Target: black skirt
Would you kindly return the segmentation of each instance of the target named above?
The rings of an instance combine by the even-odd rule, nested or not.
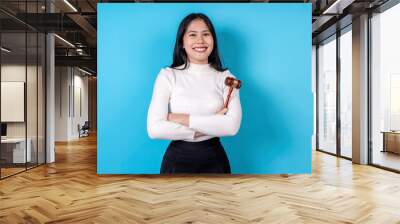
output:
[[[170,143],[164,155],[160,170],[160,174],[189,173],[231,173],[229,161],[224,149],[218,137],[215,137],[210,139],[198,142],[188,142],[181,140],[175,140]]]

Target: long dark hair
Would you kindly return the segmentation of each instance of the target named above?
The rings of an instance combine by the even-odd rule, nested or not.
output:
[[[173,56],[173,64],[169,67],[177,69],[176,67],[183,65],[185,66],[181,70],[186,69],[188,64],[188,60],[186,52],[183,46],[183,37],[190,23],[194,20],[199,19],[203,20],[209,29],[212,35],[214,43],[214,46],[212,51],[208,58],[208,62],[210,66],[217,70],[221,72],[228,69],[222,67],[222,65],[219,54],[216,33],[214,27],[211,21],[205,14],[199,13],[191,13],[184,18],[181,22],[178,29],[176,39]]]

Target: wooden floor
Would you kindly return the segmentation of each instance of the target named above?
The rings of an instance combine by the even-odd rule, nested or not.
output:
[[[1,176],[2,178],[13,175],[14,174],[21,172],[26,170],[25,166],[24,168],[1,168]]]
[[[14,175],[18,173],[26,171],[28,169],[32,169],[38,166],[37,165],[36,163],[27,163],[27,164],[25,168],[25,164],[18,164],[18,167],[5,167],[7,168],[2,167],[0,171],[1,171],[1,178],[5,178],[9,176]]]
[[[90,137],[82,140],[65,144],[56,144],[56,163],[39,167],[0,181],[0,223],[159,223],[309,223],[400,223],[400,175],[369,166],[354,165],[349,161],[318,152],[313,154],[313,175],[271,175],[189,176],[170,177],[150,176],[118,175],[98,176],[96,172],[96,138]]]
[[[388,167],[396,170],[400,170],[400,154],[398,154],[390,152],[382,152],[379,150],[375,150],[373,153],[373,163],[379,165],[386,167]]]

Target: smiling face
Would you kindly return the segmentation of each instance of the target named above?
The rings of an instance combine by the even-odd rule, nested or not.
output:
[[[183,37],[183,46],[186,52],[188,59],[190,63],[201,64],[208,64],[208,58],[212,51],[214,46],[214,41],[211,32],[205,22],[201,19],[195,19],[189,24],[185,33]]]

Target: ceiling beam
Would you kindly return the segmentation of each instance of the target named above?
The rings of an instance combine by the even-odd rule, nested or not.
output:
[[[97,34],[97,30],[88,22],[86,18],[85,18],[81,15],[78,13],[70,13],[72,14],[67,14],[67,16],[83,29],[88,35],[90,37],[94,39],[96,38]]]
[[[97,63],[97,61],[95,57],[87,56],[55,56],[55,65],[58,66],[76,66],[87,67],[94,71],[96,71]]]

